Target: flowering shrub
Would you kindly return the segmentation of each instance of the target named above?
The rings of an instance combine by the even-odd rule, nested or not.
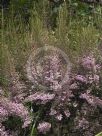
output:
[[[9,133],[5,131],[4,127],[5,129],[5,127],[1,125],[5,124],[4,122],[8,120],[9,122],[8,118],[12,116],[13,118],[13,116],[16,117],[14,116],[20,117],[23,122],[22,127],[22,128],[26,128],[31,122],[31,119],[28,111],[26,107],[21,103],[17,103],[10,100],[9,99],[9,98],[4,97],[0,97],[0,125],[1,129],[0,134],[2,136],[7,136],[12,135],[12,132],[9,132]]]
[[[101,113],[100,111],[102,106],[102,102],[100,94],[100,90],[101,88],[100,83],[101,65],[96,62],[95,58],[91,55],[90,56],[81,58],[79,64],[79,67],[77,73],[75,72],[70,72],[70,77],[66,84],[60,86],[60,80],[63,79],[63,75],[59,69],[61,68],[61,63],[57,63],[58,62],[60,62],[58,56],[54,56],[54,59],[50,60],[52,62],[50,63],[46,63],[46,60],[45,63],[44,68],[48,68],[44,71],[43,72],[45,85],[48,87],[48,90],[43,90],[43,89],[39,92],[33,92],[35,90],[33,90],[31,95],[26,98],[25,97],[25,102],[29,102],[28,101],[32,103],[32,111],[34,112],[38,112],[40,108],[39,107],[36,111],[34,108],[38,105],[38,107],[42,106],[41,114],[40,112],[41,117],[38,119],[38,123],[39,121],[43,121],[51,123],[51,128],[49,131],[49,135],[53,133],[55,134],[59,133],[61,136],[66,133],[66,134],[75,135],[93,135],[100,130],[102,129],[100,121],[99,123],[99,118],[101,118]],[[48,126],[44,127],[43,123],[40,123],[40,127],[38,127],[38,131],[41,135],[41,133],[45,134],[47,132],[46,130]],[[52,70],[52,66],[53,66],[54,72],[54,74]],[[57,72],[58,78],[55,78]],[[50,64],[49,68],[46,64]],[[96,119],[90,120],[92,117]],[[56,64],[55,62],[54,62],[56,59]],[[39,129],[42,128],[41,130]]]
[[[20,88],[22,91],[14,93],[14,91],[11,91],[11,98],[4,97],[1,93],[0,100],[0,135],[3,136],[17,135],[18,136],[22,134],[16,130],[11,130],[6,124],[10,116],[14,116],[20,117],[22,125],[19,131],[25,130],[26,135],[33,136],[35,130],[37,131],[37,135],[56,135],[63,136],[61,135],[80,136],[93,136],[98,133],[102,131],[102,119],[101,115],[102,111],[101,88],[101,63],[97,62],[93,55],[87,56],[89,57],[84,57],[78,62],[78,66],[77,71],[73,69],[70,73],[67,83],[63,85],[60,84],[63,79],[64,75],[62,71],[63,64],[62,64],[59,56],[55,55],[51,57],[45,57],[44,62],[45,62],[42,68],[40,75],[42,80],[38,80],[37,86],[35,84],[31,86],[31,88],[28,92],[26,84],[24,85],[27,91],[24,92],[23,88],[20,83],[19,79],[16,80],[13,85],[14,86],[12,90],[15,89]],[[41,81],[45,87],[44,88],[39,87],[39,81]],[[39,75],[37,75],[38,70],[33,72],[36,74],[37,79],[38,79]],[[18,82],[20,84],[17,86]],[[22,98],[18,96],[22,96]],[[41,71],[40,67],[39,68]]]

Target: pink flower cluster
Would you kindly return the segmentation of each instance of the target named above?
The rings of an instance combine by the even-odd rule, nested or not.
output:
[[[40,75],[41,77],[42,75],[41,80],[37,80],[39,85],[39,81],[41,81],[46,89],[42,88],[40,91],[40,89],[35,92],[31,91],[31,94],[26,97],[24,101],[25,102],[30,102],[35,105],[35,104],[41,106],[41,108],[43,104],[44,108],[43,106],[44,113],[42,110],[43,118],[44,122],[40,123],[39,124],[37,128],[38,132],[41,133],[45,134],[50,130],[51,126],[51,124],[47,122],[45,122],[46,118],[46,116],[49,117],[49,122],[52,117],[56,123],[63,122],[64,119],[68,120],[66,119],[72,118],[71,113],[73,116],[73,112],[72,109],[74,109],[78,112],[77,108],[80,107],[81,100],[93,107],[101,107],[102,105],[102,100],[97,97],[96,97],[91,94],[93,90],[93,88],[99,88],[100,79],[99,70],[99,64],[96,63],[95,59],[92,55],[87,57],[85,57],[83,58],[79,67],[83,68],[81,69],[79,69],[78,73],[69,73],[71,74],[68,83],[61,85],[60,83],[63,78],[63,76],[61,66],[62,65],[60,60],[58,56],[54,54],[56,56],[51,57],[46,57],[43,63],[44,68],[43,69],[41,72],[42,72]],[[86,130],[89,123],[88,122],[83,116],[81,120],[79,116],[78,121],[78,129],[82,128],[84,130],[85,128]],[[79,113],[75,113],[77,116],[81,114]],[[39,120],[38,118],[38,122],[41,122],[40,118]],[[40,76],[36,74],[35,74],[36,76]],[[32,110],[33,112],[35,111],[33,110]]]
[[[42,122],[41,124],[40,122],[37,128],[40,133],[46,134],[51,128],[51,124],[47,122]]]
[[[31,123],[31,119],[27,108],[21,103],[16,103],[10,100],[8,99],[10,98],[0,97],[0,123],[1,125],[3,121],[7,120],[9,116],[15,116],[20,117],[23,122],[24,123],[22,127],[24,128],[29,126],[28,125]],[[2,133],[2,136],[6,136],[7,135],[8,136],[6,131],[3,132],[4,129],[1,129]],[[2,128],[4,128],[3,126]],[[4,134],[6,135],[3,135]]]
[[[80,65],[82,69],[79,70],[78,73],[69,73],[71,74],[68,83],[61,85],[60,83],[63,78],[63,75],[61,67],[62,64],[59,58],[55,53],[53,57],[48,57],[43,61],[47,62],[43,64],[44,67],[42,71],[40,66],[41,73],[40,74],[41,78],[37,73],[35,73],[36,77],[37,75],[36,82],[38,86],[41,82],[45,88],[40,88],[39,86],[37,89],[34,83],[34,88],[30,89],[30,93],[28,90],[24,93],[18,78],[16,74],[14,76],[16,80],[12,77],[12,83],[11,87],[12,89],[11,93],[10,98],[6,98],[2,96],[1,97],[2,92],[0,88],[0,135],[3,136],[10,136],[3,126],[2,122],[6,120],[9,116],[15,116],[20,117],[23,122],[22,128],[28,127],[32,122],[34,116],[34,120],[35,118],[35,114],[41,113],[40,114],[37,121],[36,120],[36,124],[38,124],[37,129],[39,133],[45,134],[50,131],[51,127],[51,120],[52,118],[55,123],[60,123],[58,124],[65,122],[62,120],[69,121],[70,117],[72,122],[73,120],[73,125],[76,121],[78,125],[77,129],[81,129],[85,130],[89,124],[85,117],[82,117],[84,114],[80,112],[83,109],[81,108],[79,112],[79,110],[78,108],[82,106],[84,102],[87,105],[97,108],[98,107],[102,107],[102,100],[98,97],[94,96],[96,95],[93,90],[98,89],[100,84],[99,66],[96,62],[93,56],[85,57],[82,60]],[[29,111],[24,104],[28,103],[32,109],[32,117],[31,119]],[[86,108],[84,113],[87,114],[87,108]],[[35,88],[36,92],[33,89]],[[96,93],[99,95],[99,92]],[[76,117],[74,116],[78,116],[78,118]],[[45,121],[47,120],[48,122]]]
[[[49,102],[54,99],[55,95],[56,94],[52,94],[41,92],[37,92],[29,96],[25,99],[25,102],[30,102],[28,101],[33,102],[35,102],[37,104],[47,104],[45,103]]]
[[[81,94],[80,97],[80,98],[84,99],[91,105],[95,107],[97,107],[97,106],[101,108],[102,108],[102,100],[100,99],[99,98],[87,93],[83,93],[85,94]]]
[[[82,61],[82,66],[87,69],[91,70],[95,65],[95,58],[92,56],[87,56],[89,57],[84,57]]]
[[[74,78],[78,81],[84,83],[88,82],[87,81],[85,77],[81,75],[78,75]]]
[[[0,136],[12,136],[14,135],[10,135],[6,130],[5,132],[5,127],[1,125],[3,124],[0,123]]]

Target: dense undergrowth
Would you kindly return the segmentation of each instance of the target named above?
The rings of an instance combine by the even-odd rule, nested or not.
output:
[[[0,42],[0,136],[39,136],[43,135],[50,136],[94,136],[98,133],[102,131],[102,92],[101,94],[102,87],[101,82],[102,84],[102,56],[101,58],[102,52],[102,41],[102,8],[100,5],[83,3],[79,1],[65,1],[59,4],[52,3],[46,0],[38,0],[31,5],[27,3],[16,6],[14,2],[10,4],[8,9],[1,8],[0,17],[0,31],[1,35]],[[67,83],[63,86],[59,86],[59,81],[61,81],[63,77],[63,72],[59,70],[63,65],[60,60],[59,56],[55,54],[51,54],[50,59],[45,60],[43,72],[44,73],[40,75],[44,78],[42,83],[49,88],[47,89],[36,86],[34,82],[30,81],[27,75],[26,67],[27,61],[32,51],[35,51],[39,48],[45,46],[45,45],[59,48],[67,54],[70,61],[72,65],[69,75],[68,74],[69,79]],[[52,71],[53,78],[49,77],[49,81],[46,73]],[[48,60],[50,68],[48,68],[46,64]],[[36,75],[36,71],[34,74]]]

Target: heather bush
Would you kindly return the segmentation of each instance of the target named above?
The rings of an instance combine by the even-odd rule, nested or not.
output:
[[[60,59],[58,55],[54,55],[51,57],[45,57],[44,62],[44,69],[41,71],[40,76],[35,73],[40,71],[34,71],[34,75],[39,77],[39,78],[43,79],[43,84],[45,88],[39,87],[40,79],[38,80],[34,78],[34,81],[29,90],[25,84],[27,90],[23,96],[21,91],[17,90],[20,94],[18,95],[14,89],[14,87],[10,89],[15,91],[15,96],[13,91],[10,98],[3,96],[3,92],[1,91],[0,109],[1,131],[0,130],[1,135],[25,135],[22,133],[22,129],[25,129],[25,134],[33,136],[34,135],[61,135],[68,135],[72,136],[79,135],[84,135],[84,136],[88,135],[93,136],[99,132],[100,132],[102,128],[101,117],[102,99],[101,101],[102,94],[101,96],[101,61],[95,59],[92,53],[90,56],[85,56],[79,59],[77,71],[72,67],[67,81],[64,85],[60,85],[61,81],[64,75],[61,70],[63,66]],[[13,128],[13,130],[7,125],[9,121],[13,121],[13,117],[17,117],[17,116],[21,118],[21,124],[19,119],[18,123],[23,125],[21,127],[19,126],[19,131],[17,131],[17,128]],[[17,89],[18,80],[16,80],[14,85]],[[17,97],[21,95],[22,97]],[[19,98],[24,98],[20,100]],[[18,87],[20,87],[19,83]],[[23,86],[22,89],[23,91]]]
[[[101,78],[100,74],[101,70],[101,64],[97,62],[93,56],[94,55],[91,55],[87,57],[84,56],[78,63],[79,65],[77,72],[71,72],[70,74],[70,78],[67,83],[61,86],[60,85],[60,81],[56,78],[54,79],[53,73],[49,73],[50,72],[52,67],[51,66],[42,73],[45,75],[44,79],[46,79],[42,81],[46,81],[44,85],[48,87],[48,89],[46,90],[41,90],[37,94],[36,90],[34,94],[33,89],[31,95],[26,98],[25,97],[25,102],[31,102],[32,108],[32,112],[40,112],[38,123],[40,123],[38,126],[38,131],[43,134],[47,133],[49,127],[50,130],[48,131],[50,131],[48,135],[53,135],[51,134],[58,135],[81,135],[90,135],[94,136],[99,130],[100,132],[102,127],[100,122],[101,118],[101,108],[102,104],[101,95]],[[57,66],[57,68],[55,67],[53,68],[58,70],[59,63],[56,62]],[[57,71],[57,74],[61,76],[62,75],[61,73]],[[55,60],[58,61],[58,56]],[[38,108],[35,110],[36,105]],[[44,73],[46,73],[48,74],[46,76]],[[55,84],[57,84],[57,89],[55,85]],[[42,123],[45,122],[45,124]],[[55,72],[54,75],[56,74]]]

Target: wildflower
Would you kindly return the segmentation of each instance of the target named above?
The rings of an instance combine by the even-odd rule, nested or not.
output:
[[[92,57],[89,56],[84,58],[83,58],[82,62],[82,66],[85,68],[90,70],[91,69],[95,66],[95,59],[91,56]]]
[[[96,69],[99,70],[101,69],[101,65],[97,64],[96,65]]]
[[[94,75],[94,81],[97,83],[99,83],[99,75]]]
[[[0,136],[13,136],[6,132],[8,131],[5,131],[5,127],[1,125],[3,124],[0,123]]]
[[[47,122],[42,122],[41,124],[40,122],[37,128],[39,132],[45,134],[50,130],[51,126],[51,124]]]
[[[25,128],[29,126],[30,123],[31,125],[31,119],[28,115],[24,120],[24,122],[22,128]]]
[[[11,101],[6,98],[4,98],[0,100],[0,104],[4,110],[1,112],[5,112],[1,114],[5,114],[6,115],[4,116],[9,115],[7,116],[14,115],[18,116],[23,120],[24,124],[27,124],[23,126],[25,126],[29,125],[31,123],[31,119],[29,115],[29,113],[26,107],[21,103],[16,103]]]
[[[74,83],[70,85],[70,89],[73,90],[79,89],[78,88],[78,87],[77,83]]]
[[[60,114],[56,116],[56,119],[60,121],[61,121],[63,117],[62,114]]]
[[[7,117],[8,116],[8,112],[5,108],[1,107],[0,108],[0,122],[4,120],[6,116]]]
[[[54,99],[55,95],[54,94],[44,93],[36,92],[38,93],[35,93],[29,96],[25,99],[25,102],[38,102],[39,103],[40,101],[41,104],[45,104],[50,101]]]
[[[89,74],[90,75],[86,75],[88,80],[88,83],[91,84],[93,83],[94,79],[93,80],[93,75]]]
[[[77,129],[82,128],[84,130],[88,128],[89,126],[89,122],[84,118],[80,119],[79,118],[78,125],[76,128],[79,128]]]
[[[94,106],[95,104],[93,96],[92,96],[88,94],[84,93],[85,94],[81,94],[80,97],[80,98],[84,99],[90,104]]]
[[[57,111],[51,108],[51,110],[49,114],[50,115],[56,115],[57,113]]]
[[[88,82],[87,81],[85,77],[81,75],[77,75],[75,78],[77,82],[78,81],[84,83]]]

